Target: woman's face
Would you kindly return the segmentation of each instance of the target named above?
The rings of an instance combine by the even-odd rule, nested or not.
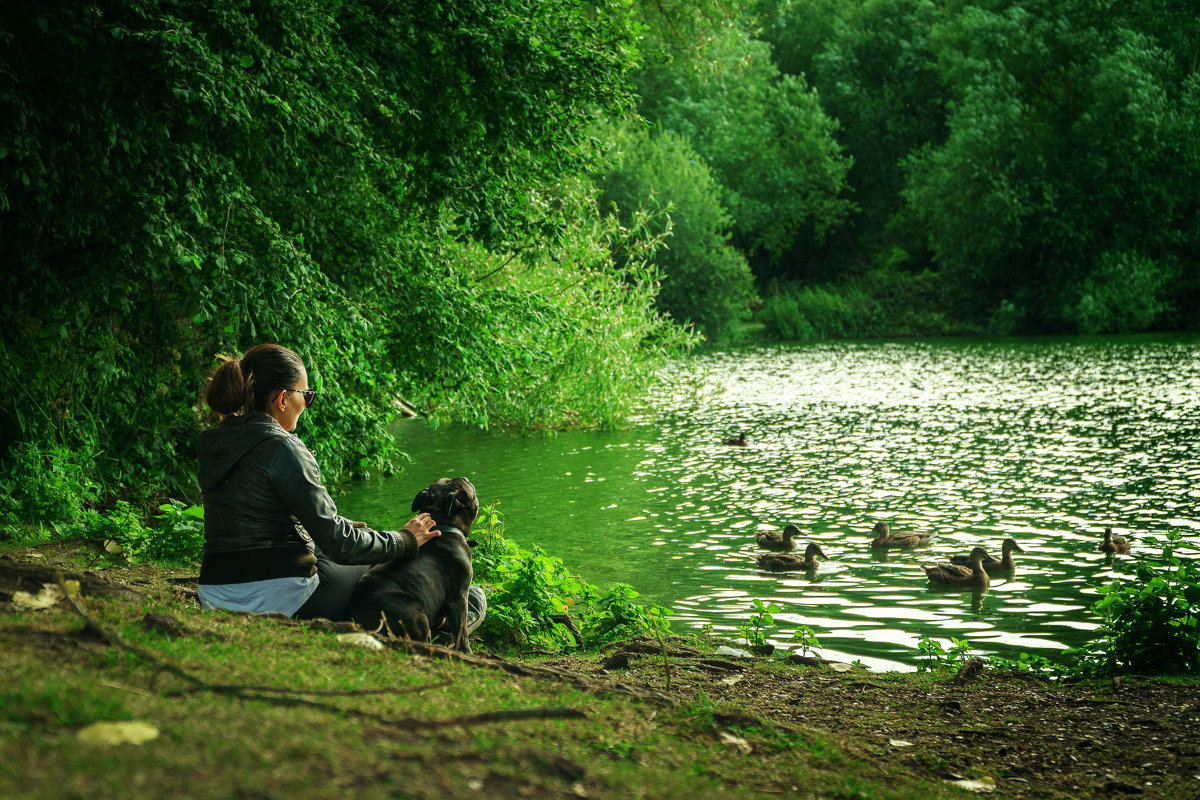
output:
[[[293,386],[286,390],[281,390],[273,399],[269,411],[272,417],[287,431],[295,430],[299,416],[303,413],[306,407],[303,394],[298,390],[307,390],[309,387],[306,369],[301,368],[300,380]]]

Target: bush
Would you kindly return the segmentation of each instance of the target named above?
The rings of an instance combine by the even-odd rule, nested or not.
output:
[[[1146,330],[1171,309],[1160,297],[1173,277],[1173,272],[1141,254],[1125,251],[1116,253],[1105,253],[1093,275],[1083,282],[1079,301],[1065,311],[1064,316],[1077,327],[1081,334],[1137,332]]]
[[[1096,639],[1077,649],[1066,651],[1066,658],[1060,664],[1039,656],[1022,653],[1018,660],[990,659],[993,667],[1027,672],[1054,679],[1109,676],[1124,673],[1157,674],[1200,674],[1200,568],[1193,559],[1182,559],[1174,554],[1183,536],[1176,530],[1168,533],[1165,542],[1153,537],[1146,538],[1148,543],[1163,546],[1159,559],[1139,561],[1134,567],[1135,579],[1119,579],[1099,588],[1101,598],[1091,607],[1103,620]]]
[[[474,582],[490,586],[488,613],[479,631],[480,637],[494,644],[537,649],[558,649],[580,645],[566,623],[569,617],[577,622],[584,647],[595,647],[640,633],[662,633],[668,629],[667,609],[655,606],[647,607],[635,602],[638,593],[625,584],[616,583],[605,593],[568,570],[560,559],[548,555],[537,546],[527,552],[503,536],[503,522],[496,503],[481,509],[472,531],[472,539],[477,542],[473,552]]]
[[[14,445],[8,472],[0,481],[0,522],[11,525],[19,521],[30,520],[46,523],[69,523],[78,520],[86,505],[95,501],[100,488],[90,476],[94,468],[94,459],[90,454],[61,447],[40,447],[35,444],[26,442]]]
[[[720,187],[702,158],[698,156],[684,138],[668,133],[653,135],[630,126],[610,130],[618,157],[599,181],[602,208],[615,211],[623,226],[631,226],[640,215],[649,214],[652,231],[666,241],[652,258],[662,278],[656,306],[681,323],[693,323],[712,340],[731,337],[739,321],[749,316],[748,303],[754,296],[753,280],[746,258],[729,243],[732,220],[720,200]]]
[[[1164,542],[1151,537],[1147,542],[1163,545],[1159,564],[1142,560],[1135,567],[1136,580],[1116,580],[1100,589],[1102,597],[1092,607],[1103,619],[1098,638],[1075,653],[1079,662],[1079,673],[1092,675],[1126,673],[1200,673],[1200,567],[1192,560],[1180,559],[1174,552],[1182,537],[1178,531],[1171,531]]]
[[[885,331],[877,304],[866,291],[853,287],[843,287],[836,289],[821,287],[806,287],[796,293],[779,293],[768,298],[760,315],[769,336],[782,340],[809,341],[877,336]]]

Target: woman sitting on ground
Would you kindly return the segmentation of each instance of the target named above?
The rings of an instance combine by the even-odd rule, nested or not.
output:
[[[347,619],[350,596],[359,577],[373,564],[398,558],[415,558],[421,545],[439,535],[429,514],[418,514],[398,531],[378,531],[340,516],[323,482],[315,458],[293,432],[300,416],[313,402],[317,393],[309,387],[307,372],[299,356],[278,344],[260,344],[239,358],[224,358],[207,385],[204,401],[223,418],[219,427],[200,433],[199,476],[205,514],[205,546],[199,581],[199,602],[204,609],[216,607],[261,613],[278,612],[294,618]]]

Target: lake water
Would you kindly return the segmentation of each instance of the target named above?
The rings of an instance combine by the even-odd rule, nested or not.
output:
[[[731,635],[751,614],[754,598],[781,606],[767,640],[788,648],[796,625],[812,626],[826,658],[861,660],[873,669],[913,669],[921,636],[967,638],[978,654],[1014,657],[1022,651],[1048,656],[1085,641],[1098,622],[1088,607],[1097,598],[1093,585],[1119,575],[1132,558],[1157,554],[1143,539],[1178,527],[1195,547],[1200,530],[1200,336],[874,342],[754,346],[698,354],[670,368],[667,383],[629,430],[523,437],[409,420],[398,423],[395,435],[414,461],[403,476],[354,483],[338,503],[344,514],[383,525],[401,525],[416,491],[437,477],[469,476],[484,502],[499,500],[509,537],[526,547],[537,544],[595,585],[624,581],[642,593],[642,600],[668,606],[676,628],[711,626]],[[982,544],[996,555],[1008,535],[1026,550],[1012,577],[995,576],[986,593],[931,589],[920,566]],[[803,543],[818,542],[828,557],[814,574],[763,572],[755,562],[755,530],[778,530],[790,522],[801,527]],[[936,534],[929,547],[872,552],[871,527],[877,521]],[[1095,550],[1106,525],[1133,539],[1133,555],[1108,557]],[[728,447],[719,440],[745,432],[748,446]]]

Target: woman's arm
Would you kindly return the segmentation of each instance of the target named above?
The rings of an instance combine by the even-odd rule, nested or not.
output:
[[[420,545],[439,533],[432,530],[434,522],[426,515],[420,515],[407,523],[400,532],[377,531],[365,526],[359,527],[337,513],[336,506],[321,480],[318,466],[312,455],[298,438],[293,437],[283,443],[272,459],[268,471],[271,482],[292,515],[298,519],[321,550],[334,561],[343,564],[372,564],[399,558],[416,557]]]

